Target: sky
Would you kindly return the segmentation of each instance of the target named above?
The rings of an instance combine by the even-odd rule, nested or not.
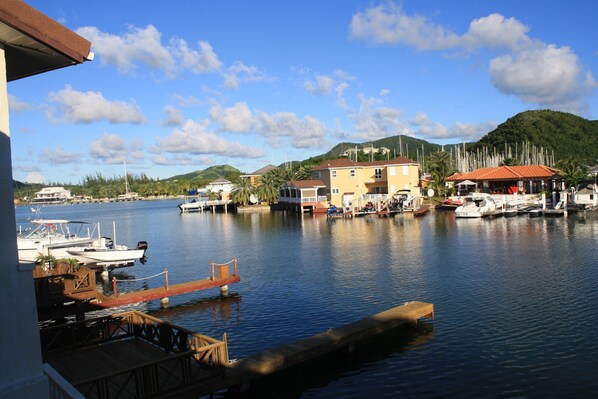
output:
[[[8,84],[13,178],[29,183],[80,183],[85,176],[123,177],[125,161],[128,173],[162,179],[226,163],[248,174],[264,166],[321,155],[343,140],[362,143],[401,134],[440,144],[476,141],[510,117],[527,110],[548,109],[570,112],[591,120],[597,119],[598,30],[595,23],[598,1],[381,1],[230,1],[226,0],[134,1],[26,0],[27,3],[92,42],[93,61],[12,82]]]

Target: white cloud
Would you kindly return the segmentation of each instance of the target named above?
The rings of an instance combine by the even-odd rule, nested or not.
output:
[[[389,94],[390,94],[390,90],[386,89],[382,89],[380,92],[380,97],[384,97]]]
[[[334,79],[328,76],[323,75],[319,75],[315,77],[315,81],[309,80],[304,83],[304,89],[310,93],[310,94],[319,96],[328,95],[331,93],[334,85]]]
[[[209,123],[207,120],[200,123],[190,120],[188,120],[181,129],[176,129],[168,136],[164,138],[156,138],[158,148],[164,151],[171,153],[206,154],[242,158],[259,158],[264,155],[262,150],[252,147],[245,146],[237,142],[228,141],[219,137],[213,133],[207,130]]]
[[[522,51],[514,55],[506,55],[493,59],[490,63],[490,73],[492,81],[496,88],[506,94],[511,94],[520,98],[527,103],[535,103],[545,107],[575,112],[584,107],[583,99],[590,94],[596,85],[590,71],[583,75],[577,56],[567,47],[557,47],[553,45],[547,45]]]
[[[166,116],[162,123],[163,126],[178,126],[182,124],[184,120],[183,116],[181,111],[173,106],[166,106],[164,109]]]
[[[59,145],[54,149],[49,149],[42,151],[39,157],[39,161],[43,163],[65,164],[76,163],[81,161],[84,155],[80,153],[71,153],[64,151]]]
[[[532,41],[527,35],[529,28],[514,18],[507,18],[497,13],[471,21],[468,32],[462,36],[462,45],[467,48],[474,49],[484,47],[499,47],[510,48],[514,50],[522,46],[530,45]]]
[[[136,68],[136,63],[142,63],[152,68],[162,70],[166,76],[171,77],[175,76],[175,59],[168,49],[161,42],[161,34],[153,25],[149,25],[144,28],[130,27],[128,32],[121,36],[101,32],[98,28],[90,26],[77,29],[77,33],[91,41],[92,45],[92,50],[99,58],[101,63],[116,66],[121,73],[128,73],[132,71]]]
[[[41,174],[36,172],[31,172],[33,173],[28,173],[25,178],[25,182],[27,183],[36,184],[40,184],[44,183],[46,177]]]
[[[276,147],[281,146],[284,139],[290,140],[292,146],[296,148],[321,148],[328,144],[325,138],[327,129],[324,124],[314,117],[306,116],[300,120],[294,113],[288,112],[280,112],[273,114],[268,114],[264,112],[257,112],[255,123],[257,133],[268,138],[269,144]]]
[[[346,82],[342,82],[335,88],[336,96],[337,94],[336,104],[339,108],[343,109],[347,109],[346,99],[344,97],[344,92],[349,86]]]
[[[222,130],[233,132],[248,132],[252,130],[253,126],[253,117],[252,112],[246,103],[236,103],[232,108],[223,109],[219,106],[214,106],[210,111],[210,116],[211,120],[222,125]]]
[[[22,101],[15,96],[8,93],[8,97],[9,107],[10,112],[20,112],[28,110],[32,108],[28,103]]]
[[[405,14],[400,6],[391,2],[369,8],[354,15],[350,27],[351,37],[379,44],[401,44],[428,51],[451,49],[473,51],[482,48],[492,48],[506,52],[489,61],[489,70],[491,81],[497,89],[503,93],[516,96],[524,102],[569,112],[582,113],[588,107],[587,98],[592,95],[597,85],[591,72],[582,68],[576,55],[569,47],[543,43],[528,36],[529,28],[515,18],[508,18],[496,13],[473,20],[464,34],[459,35],[421,16]]]
[[[405,14],[399,5],[390,2],[369,8],[364,12],[359,12],[353,16],[350,26],[350,33],[353,38],[362,39],[381,44],[406,44],[422,50],[436,50],[450,48],[459,40],[458,36],[438,25],[432,23],[422,16],[410,16]]]
[[[107,164],[118,164],[132,159],[137,160],[143,159],[145,155],[142,150],[142,143],[137,143],[127,144],[120,136],[113,134],[105,134],[93,141],[90,145],[90,156]]]
[[[182,39],[178,39],[170,41],[175,48],[175,52],[180,56],[182,64],[185,68],[190,70],[195,73],[204,73],[213,72],[219,70],[222,64],[212,47],[208,42],[203,41],[199,41],[199,51],[196,51],[189,48],[186,41]]]
[[[380,99],[371,97],[367,98],[362,94],[359,95],[360,105],[359,110],[349,111],[348,118],[353,122],[354,132],[350,135],[358,139],[367,140],[373,140],[395,135],[400,134],[407,130],[404,124],[400,119],[402,112],[395,108],[385,107]]]
[[[470,141],[476,141],[483,136],[496,128],[496,123],[490,121],[477,124],[464,123],[458,122],[451,127],[447,127],[440,123],[432,120],[424,113],[420,111],[411,122],[416,131],[415,133],[425,139],[447,139],[451,138]]]
[[[89,123],[101,120],[105,120],[111,123],[132,123],[136,124],[144,122],[145,118],[136,104],[122,101],[110,101],[104,98],[100,92],[82,92],[74,90],[68,85],[62,91],[49,93],[50,100],[58,105],[48,110],[48,117],[55,122],[62,122],[67,121],[75,123]],[[55,114],[59,115],[56,121]]]
[[[237,90],[240,83],[247,83],[265,81],[270,79],[264,72],[260,71],[257,67],[253,66],[248,66],[241,62],[236,62],[231,66],[229,67],[225,76],[225,86],[231,89]]]

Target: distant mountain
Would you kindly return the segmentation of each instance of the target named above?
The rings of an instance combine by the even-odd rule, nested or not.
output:
[[[513,147],[517,144],[521,144],[527,141],[531,145],[553,151],[556,160],[572,157],[591,163],[596,163],[598,156],[598,121],[591,121],[569,113],[546,110],[525,111],[508,119],[479,140],[473,147],[468,146],[468,150],[480,147],[494,147],[499,151],[504,151],[505,145]]]
[[[184,174],[173,176],[165,180],[169,181],[182,180],[188,180],[198,182],[203,182],[207,183],[211,181],[215,180],[219,178],[224,178],[228,180],[233,180],[237,178],[241,173],[239,170],[229,165],[216,165],[207,168],[203,170],[199,170],[192,172]]]
[[[343,142],[336,145],[327,153],[314,158],[325,159],[336,158],[343,154],[347,149],[354,148],[363,149],[372,146],[376,148],[385,147],[391,150],[391,157],[397,156],[401,153],[409,158],[416,160],[418,153],[421,155],[422,149],[426,155],[439,150],[443,146],[436,144],[430,143],[424,140],[402,135],[397,135],[381,139],[362,143],[348,142]]]

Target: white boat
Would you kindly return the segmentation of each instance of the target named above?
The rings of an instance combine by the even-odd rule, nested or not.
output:
[[[32,221],[34,228],[30,231],[20,232],[17,236],[17,243],[20,263],[35,263],[40,256],[52,256],[56,259],[67,258],[73,258],[83,265],[90,266],[113,267],[133,265],[135,261],[140,260],[144,264],[146,259],[147,242],[141,240],[134,249],[130,249],[125,246],[115,244],[111,238],[101,237],[99,223],[97,227],[97,238],[93,238],[93,231],[88,228],[85,233],[85,227],[92,226],[85,222],[71,221],[59,219],[41,219]]]
[[[50,255],[52,251],[61,257],[66,257],[66,252],[60,250],[63,248],[74,245],[87,245],[94,241],[89,230],[84,231],[88,224],[84,222],[80,222],[57,219],[36,219],[31,222],[33,227],[29,230],[21,231],[17,234],[17,242],[19,262],[24,263],[35,263],[39,257],[45,255]]]
[[[181,212],[202,212],[207,203],[207,199],[197,198],[190,199],[192,200],[187,199],[185,203],[180,203],[178,206]]]
[[[106,242],[99,241],[99,245],[95,244],[84,246],[68,247],[66,250],[70,257],[75,258],[80,264],[92,267],[111,267],[132,266],[138,259],[142,264],[146,261],[145,252],[147,248],[147,242],[141,240],[134,249],[129,249],[128,247],[120,245],[106,245]]]
[[[496,201],[488,194],[480,193],[474,193],[474,194],[464,197],[462,205],[456,208],[455,215],[458,218],[480,218],[494,214],[497,209]]]

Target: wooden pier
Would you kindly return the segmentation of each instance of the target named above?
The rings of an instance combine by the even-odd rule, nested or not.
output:
[[[252,380],[270,375],[275,373],[320,357],[344,348],[349,348],[358,342],[389,330],[406,325],[415,325],[420,318],[434,318],[434,304],[419,302],[410,302],[405,304],[346,325],[300,340],[244,358],[226,366],[225,373],[216,380],[196,387],[188,387],[195,393],[203,395],[229,388],[246,388],[250,386]]]
[[[40,271],[34,272],[34,276],[39,320],[76,314],[80,316],[86,312],[159,299],[166,303],[169,297],[207,289],[219,287],[221,292],[227,292],[229,284],[240,282],[240,277],[237,271],[237,262],[234,258],[231,262],[221,264],[211,263],[211,276],[206,278],[177,284],[169,285],[167,268],[160,274],[164,274],[164,286],[144,290],[119,293],[117,287],[117,279],[112,280],[113,289],[111,295],[106,295],[97,291],[95,279],[95,271],[82,267],[78,269],[57,270],[49,274]],[[233,264],[232,275],[229,270],[229,263]]]

